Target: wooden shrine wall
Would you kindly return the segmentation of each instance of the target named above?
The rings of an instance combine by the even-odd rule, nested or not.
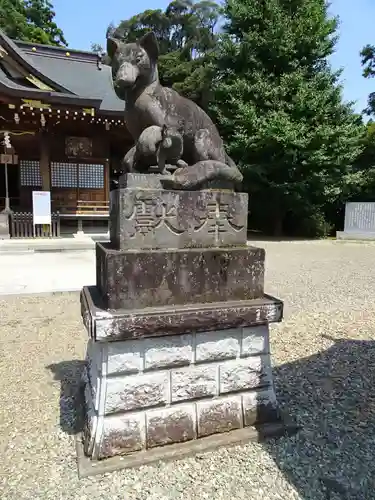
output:
[[[107,201],[109,197],[109,180],[110,170],[108,158],[110,154],[108,136],[96,135],[89,137],[91,145],[90,151],[74,151],[75,155],[67,155],[66,137],[76,137],[59,134],[49,134],[46,139],[49,152],[50,186],[53,210],[74,206],[78,200],[92,201],[97,203]],[[31,208],[33,190],[42,189],[42,179],[40,169],[40,137],[36,134],[31,141],[26,140],[16,148],[19,153],[20,203],[23,208]]]

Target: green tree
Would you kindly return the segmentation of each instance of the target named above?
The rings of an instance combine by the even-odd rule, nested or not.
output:
[[[348,186],[348,196],[349,200],[362,201],[373,201],[375,198],[375,123],[370,120],[365,127],[365,132],[361,142],[363,149],[354,164],[350,182]]]
[[[0,28],[11,38],[25,41],[50,45],[66,46],[67,44],[62,31],[54,21],[55,14],[52,3],[47,0],[0,0]]]
[[[10,37],[16,39],[25,39],[24,35],[27,31],[28,27],[27,26],[26,11],[25,13],[24,2],[21,0],[0,0],[0,10],[1,14],[0,19],[0,28]]]
[[[208,56],[215,46],[216,41],[215,28],[219,18],[220,8],[216,3],[209,0],[205,0],[195,3],[190,0],[173,0],[164,11],[160,10],[147,10],[127,20],[121,22],[117,28],[111,25],[106,34],[130,42],[135,41],[149,31],[154,31],[158,40],[160,50],[159,71],[162,84],[174,88],[186,96],[194,100],[203,107],[206,107],[209,99],[211,78]]]
[[[375,46],[371,45],[366,45],[362,50],[360,54],[362,59],[363,73],[364,78],[375,78]],[[368,115],[375,114],[375,92],[370,93],[368,100],[368,105],[365,111]]]
[[[322,0],[264,0],[257,2],[242,0],[226,0],[224,11],[226,22],[223,35],[215,57],[216,72],[214,82],[215,96],[212,111],[227,142],[229,152],[242,169],[246,187],[250,194],[251,224],[280,235],[283,231],[304,233],[308,235],[327,233],[326,212],[341,198],[351,173],[351,166],[361,151],[360,138],[363,131],[360,117],[354,114],[350,104],[342,102],[342,92],[338,82],[339,73],[332,72],[327,60],[334,50],[336,39],[337,19],[328,17],[326,1]]]
[[[104,50],[103,46],[97,43],[91,43],[91,51],[98,54],[99,55],[105,54],[105,50]]]

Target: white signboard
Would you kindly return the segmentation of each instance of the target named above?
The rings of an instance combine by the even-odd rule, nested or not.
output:
[[[33,207],[33,223],[34,225],[38,224],[51,225],[51,196],[50,191],[32,191]]]

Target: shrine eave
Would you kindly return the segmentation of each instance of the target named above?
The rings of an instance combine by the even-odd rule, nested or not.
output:
[[[99,99],[89,99],[69,94],[53,92],[30,88],[17,84],[7,77],[4,72],[0,68],[0,96],[1,94],[20,99],[30,98],[34,100],[38,99],[53,104],[65,104],[67,105],[87,107],[99,109],[102,101]]]
[[[34,88],[16,82],[0,68],[0,94],[17,98],[39,99],[52,104],[60,104],[95,108],[99,113],[117,116],[123,116],[124,104],[115,94],[112,81],[111,68],[101,63],[99,56],[91,52],[72,50],[65,47],[56,47],[11,40],[0,29],[0,49],[5,50],[7,56],[17,63],[26,72],[41,83],[41,87],[48,87],[48,90],[44,88]]]
[[[13,59],[25,69],[31,73],[35,77],[39,78],[47,84],[53,86],[57,90],[61,92],[69,92],[67,89],[60,85],[52,79],[49,78],[40,71],[35,66],[22,51],[13,40],[6,36],[4,32],[0,29],[0,45],[9,55]]]

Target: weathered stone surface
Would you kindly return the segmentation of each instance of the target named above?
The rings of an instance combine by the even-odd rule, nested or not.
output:
[[[257,424],[279,422],[280,418],[273,387],[266,389],[240,393],[227,397],[223,397],[202,401],[192,401],[167,407],[122,414],[96,417],[90,405],[86,408],[86,416],[87,422],[85,435],[85,453],[95,459],[100,459],[117,455],[125,455],[138,451],[190,440]]]
[[[95,457],[94,446],[97,433],[98,414],[96,410],[98,402],[94,402],[92,398],[92,394],[88,379],[84,380],[83,378],[84,386],[83,396],[84,400],[84,428],[83,432],[84,438],[84,447],[86,455]]]
[[[100,385],[99,385],[101,381],[100,373],[95,365],[94,365],[89,368],[85,366],[82,376],[83,381],[90,390],[91,397],[92,401],[96,403],[99,399],[99,395]]]
[[[107,414],[116,412],[134,410],[140,408],[146,408],[166,403],[166,389],[168,381],[168,375],[165,371],[158,373],[152,373],[144,375],[139,375],[116,377],[107,379],[106,394],[105,413]]]
[[[242,329],[242,335],[241,356],[248,356],[256,354],[267,353],[269,352],[269,340],[268,325],[262,325],[255,327],[246,327]]]
[[[217,391],[217,379],[218,367],[215,365],[205,365],[207,366],[192,367],[192,366],[184,370],[173,370],[171,376],[171,399],[173,403],[176,402],[192,399],[196,399],[208,396],[214,396]]]
[[[141,340],[110,342],[101,357],[101,362],[105,361],[104,356],[106,356],[107,362],[106,370],[108,375],[121,373],[125,374],[136,373],[142,370],[153,370],[188,365],[192,362],[201,363],[231,359],[238,357],[240,350],[241,337],[243,337],[241,356],[245,357],[256,354],[267,353],[268,347],[268,325],[260,325],[256,327],[231,329],[191,334],[167,336]],[[98,367],[100,363],[97,348],[94,358],[92,354],[92,340],[88,346],[86,361],[89,366]]]
[[[344,231],[338,231],[336,234],[337,239],[360,240],[375,240],[375,202],[350,202],[345,204],[345,214]]]
[[[232,397],[221,398],[197,403],[198,432],[198,436],[201,437],[212,434],[225,432],[242,427],[242,419],[241,396],[230,396]]]
[[[101,370],[101,349],[98,349],[95,343],[92,339],[89,339],[86,354],[85,366],[82,375],[82,381],[85,385],[85,391],[90,390],[90,397],[93,404],[96,408],[96,404],[99,398],[99,389],[98,384],[100,384],[101,380],[100,374]],[[87,393],[86,396],[87,399]]]
[[[245,359],[230,361],[220,366],[220,394],[255,388],[269,383],[269,374],[267,360],[265,356],[253,356]]]
[[[216,302],[232,300],[246,300],[262,297],[264,288],[264,250],[259,248],[205,249],[138,251],[119,251],[111,249],[108,245],[97,243],[96,247],[97,267],[97,285],[109,309],[137,309],[160,306]]]
[[[97,458],[100,459],[116,455],[121,455],[126,454],[143,449],[145,446],[145,419],[143,413],[132,413],[134,414],[120,415],[104,419],[103,431],[102,438],[98,447],[97,454]]]
[[[272,387],[264,390],[254,391],[247,393],[242,396],[242,401],[244,420],[244,425],[247,426],[253,425],[257,423],[270,422],[276,421],[280,418],[276,400],[275,392]]]
[[[259,299],[221,302],[206,304],[193,304],[177,306],[111,311],[106,309],[97,287],[84,287],[81,296],[81,313],[84,324],[90,337],[97,341],[105,342],[147,337],[213,331],[252,326],[256,326],[281,321],[283,312],[283,303],[279,300],[266,295]]]
[[[171,176],[164,178],[162,182],[164,188],[174,190],[195,190],[214,189],[219,190],[223,189],[228,190],[240,190],[243,178],[237,167],[230,166],[220,161],[203,159],[190,166],[185,166],[174,171]]]
[[[181,146],[179,153],[175,159],[177,165],[179,160],[190,166],[187,172],[181,167],[182,173],[176,177],[174,184],[178,184],[182,188],[187,185],[191,188],[198,188],[208,180],[222,179],[233,180],[232,185],[242,181],[242,175],[234,163],[226,153],[222,140],[214,124],[207,114],[192,101],[182,97],[172,89],[161,87],[158,76],[157,63],[159,51],[155,33],[149,32],[135,43],[125,43],[111,38],[107,38],[107,52],[112,62],[112,68],[114,88],[118,97],[126,102],[124,115],[127,128],[134,140],[135,145],[125,157],[123,164],[125,171],[147,171],[149,164],[149,156],[155,156],[161,169],[161,157],[170,160],[170,147],[161,139],[167,131],[167,137],[179,135]],[[147,134],[148,127],[161,128],[158,144],[154,142],[156,134]],[[148,139],[144,142],[145,131]],[[142,79],[135,76],[142,75]]]
[[[108,344],[107,351],[107,373],[108,375],[120,373],[137,373],[143,368],[143,362],[140,350],[140,344],[136,341],[127,341],[129,342],[113,343]]]
[[[98,349],[93,339],[89,339],[88,344],[87,342],[86,356],[86,360],[85,358],[86,365],[90,371],[94,369],[100,369],[102,361],[102,357],[101,350]]]
[[[106,369],[107,375],[120,374],[129,374],[136,373],[143,370],[153,370],[172,367],[188,365],[191,361],[192,357],[192,335],[173,336],[152,338],[145,340],[131,340],[108,343],[101,356],[102,362],[106,362]]]
[[[180,335],[182,336],[165,337],[150,339],[144,342],[144,354],[145,370],[187,365],[191,362],[192,356],[192,339],[191,335]]]
[[[241,330],[237,329],[231,329],[227,330],[223,330],[212,332],[207,336],[207,332],[196,334],[196,356],[195,358],[196,362],[218,361],[230,358],[236,358],[240,351],[240,334]]]
[[[129,411],[122,401],[122,391],[127,391],[130,385],[134,393],[139,389],[134,387],[135,373],[140,373],[138,381],[141,385],[146,382],[159,380],[162,371],[161,385],[166,384],[164,388],[160,387],[159,392],[168,395],[155,403],[162,404],[170,397],[172,402],[210,396],[219,394],[219,377],[226,391],[237,391],[250,384],[261,381],[263,385],[271,382],[270,371],[269,355],[264,353],[261,357],[255,355],[259,335],[263,336],[266,343],[264,350],[268,352],[268,341],[267,326],[261,325],[251,330],[255,341],[255,348],[248,347],[248,351],[253,354],[251,359],[238,359],[240,339],[243,334],[243,328],[218,331],[133,340],[126,340],[115,342],[94,342],[91,338],[88,344],[84,381],[89,386],[98,411],[100,387],[98,385],[108,380],[108,388],[103,386],[102,391],[110,395],[111,407],[107,408],[112,413],[112,405],[118,411]],[[147,370],[156,371],[156,379],[147,378]],[[177,366],[187,366],[177,370]],[[171,378],[165,375],[169,371]],[[258,336],[257,329],[261,332]]]
[[[260,325],[250,331],[255,345],[251,347],[249,331],[243,329],[186,334],[155,338],[144,338],[111,342],[89,342],[85,382],[86,416],[85,448],[87,455],[97,459],[194,439],[260,423],[280,421],[272,380],[268,342],[267,325]],[[136,361],[141,360],[140,371],[135,374],[123,371],[129,361],[129,353],[134,354]],[[246,357],[240,357],[240,345],[244,335],[247,340]],[[263,337],[265,353],[248,355],[259,350],[259,337]],[[187,362],[187,366],[176,368],[174,363]],[[110,374],[108,367],[120,370]],[[144,372],[145,366],[152,371]],[[91,379],[96,388],[92,390]],[[225,334],[230,339],[226,343]]]
[[[195,438],[195,410],[193,405],[180,405],[172,408],[154,410],[147,412],[147,447],[150,448],[157,446],[161,446],[173,443],[187,441]]]
[[[9,215],[6,213],[1,213],[0,211],[0,240],[9,239],[10,237],[9,219]]]
[[[122,250],[137,249],[159,249],[203,247],[227,247],[235,245],[246,245],[247,232],[248,202],[248,194],[210,190],[200,191],[168,191],[161,189],[141,189],[127,188],[112,190],[111,195],[110,226],[110,238],[113,248]]]
[[[344,231],[350,233],[365,233],[375,234],[375,202],[351,202],[345,204],[345,222]]]
[[[166,176],[154,173],[152,175],[135,172],[129,172],[122,174],[119,180],[120,189],[129,188],[137,190],[138,189],[144,189],[159,190],[163,189],[161,180]],[[119,196],[112,197],[113,195],[111,194],[111,203],[116,203],[120,200]]]

